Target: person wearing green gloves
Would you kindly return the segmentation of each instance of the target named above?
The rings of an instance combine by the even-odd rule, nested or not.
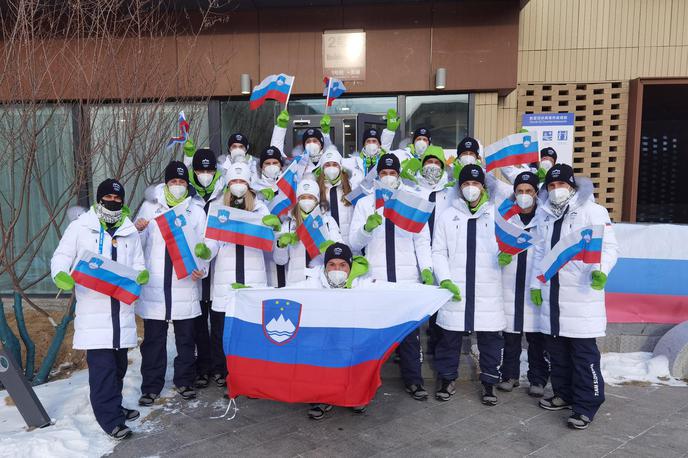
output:
[[[396,283],[416,283],[421,282],[428,285],[434,284],[435,280],[432,269],[429,231],[426,224],[419,233],[410,233],[394,225],[392,221],[383,217],[383,209],[376,206],[376,192],[361,198],[356,204],[350,228],[349,242],[353,252],[360,252],[364,249],[370,263],[371,279]],[[419,329],[415,329],[401,342],[398,348],[400,359],[401,374],[407,390],[415,400],[427,400],[428,393],[424,386],[421,370],[422,358]],[[399,158],[395,154],[388,153],[381,156],[376,167],[378,178],[375,184],[383,192],[391,192],[401,187],[410,192],[414,191],[402,184],[399,176],[400,168]]]
[[[500,333],[506,326],[502,296],[502,276],[497,259],[498,247],[495,236],[495,206],[490,199],[485,184],[485,173],[479,165],[469,164],[462,168],[458,182],[460,198],[454,200],[453,205],[442,214],[436,223],[432,247],[432,260],[440,286],[452,292],[454,297],[438,311],[437,323],[441,332],[435,347],[434,361],[440,387],[435,394],[436,400],[449,401],[455,393],[455,381],[458,376],[459,358],[464,335],[475,332],[479,351],[480,380],[482,385],[482,404],[493,407],[498,401],[494,391],[495,385],[501,381],[501,366],[503,346],[503,338]]]
[[[140,272],[135,281],[140,284],[147,284],[150,275],[145,268],[143,251],[137,230],[129,218],[129,209],[124,205],[125,191],[121,183],[114,179],[105,179],[97,188],[96,203],[67,227],[51,259],[51,275],[58,289],[68,291],[75,290],[76,302],[73,345],[74,349],[85,350],[89,374],[90,400],[97,422],[106,433],[116,439],[124,439],[132,434],[125,422],[137,419],[140,412],[122,407],[122,383],[128,367],[127,350],[137,346],[137,331],[133,304],[122,303],[118,300],[81,285],[76,285],[70,273],[76,263],[86,251],[97,253],[118,263]]]
[[[226,172],[233,163],[243,163],[248,164],[251,174],[251,179],[255,179],[257,174],[256,160],[255,157],[250,154],[251,145],[247,136],[241,133],[233,133],[228,139],[226,159],[222,165],[222,169]]]
[[[540,242],[535,245],[534,261],[536,267],[531,278],[531,301],[541,307],[541,329],[545,335],[545,347],[550,356],[551,368],[551,380],[554,396],[540,400],[539,406],[548,410],[572,409],[572,413],[567,422],[569,427],[576,429],[586,429],[604,401],[604,382],[600,368],[600,355],[595,338],[604,336],[606,330],[605,287],[606,279],[616,263],[618,255],[618,246],[612,225],[606,208],[591,201],[594,186],[588,178],[574,176],[573,168],[566,164],[556,164],[547,173],[542,194],[544,201],[539,207],[543,214],[538,226]],[[549,266],[541,265],[544,257],[557,246],[560,239],[585,227],[597,225],[604,227],[600,264],[586,264],[582,261],[572,260],[565,264],[546,284],[536,278]]]

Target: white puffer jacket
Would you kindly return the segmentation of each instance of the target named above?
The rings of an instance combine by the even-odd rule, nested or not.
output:
[[[214,267],[212,272],[213,296],[212,310],[223,313],[233,293],[232,283],[239,282],[251,287],[267,287],[267,280],[264,251],[256,248],[236,245],[231,243],[205,239],[206,244],[211,252],[211,258],[214,262]],[[254,213],[264,216],[269,213],[266,206],[261,202],[255,199]]]
[[[275,240],[273,252],[273,258],[275,263],[279,266],[286,266],[286,285],[288,286],[294,283],[304,281],[308,273],[307,268],[312,268],[323,264],[323,256],[319,255],[313,259],[306,266],[307,254],[304,246],[301,242],[282,248],[278,246],[277,241],[281,235],[290,232],[296,232],[297,227],[296,222],[290,215],[282,224],[281,231],[275,235]],[[328,240],[335,242],[343,242],[338,225],[329,215],[323,213],[322,218],[329,235]]]
[[[428,228],[430,232],[431,243],[435,226],[440,216],[452,205],[452,201],[457,198],[456,186],[448,186],[448,177],[445,172],[438,183],[432,185],[425,180],[422,176],[418,175],[418,191],[425,199],[429,200],[432,193],[435,204],[435,209],[428,223]]]
[[[393,281],[403,283],[420,283],[420,272],[427,268],[432,269],[432,262],[430,250],[430,238],[427,223],[419,233],[409,232],[392,225],[394,237],[394,266],[389,266],[396,274],[396,279],[388,277],[388,266],[386,227],[387,221],[383,214],[383,208],[375,209],[375,194],[373,193],[362,198],[357,202],[351,224],[349,239],[352,251],[361,251],[365,248],[365,255],[369,262],[370,268],[369,273],[374,280]],[[374,212],[382,215],[382,223],[370,233],[363,229],[368,219]],[[403,187],[408,191],[413,192],[409,187]]]
[[[432,258],[438,283],[447,279],[452,280],[460,289],[461,301],[449,301],[438,311],[437,324],[444,329],[455,331],[499,331],[504,329],[506,325],[502,298],[502,275],[498,262],[498,247],[495,236],[494,220],[496,209],[491,201],[485,202],[475,213],[471,212],[463,199],[455,199],[452,206],[442,214],[436,224],[432,249]]]
[[[324,266],[321,265],[316,267],[311,270],[311,274],[303,281],[292,284],[287,288],[298,288],[321,289],[334,289],[328,282]],[[354,279],[351,286],[352,288],[363,287],[370,287],[373,283],[369,275],[366,274]]]
[[[77,284],[75,287],[76,301],[73,348],[82,350],[93,349],[132,348],[137,345],[137,333],[134,310],[134,304],[130,305],[123,303],[113,304],[110,297]],[[51,277],[54,278],[60,271],[70,273],[84,251],[99,253],[99,243],[102,234],[102,256],[112,259],[112,238],[107,231],[101,231],[101,224],[92,207],[88,212],[84,213],[67,227],[51,260]],[[145,269],[144,259],[138,232],[128,217],[113,235],[116,240],[117,262],[139,271]]]
[[[541,220],[537,223],[541,241],[535,248],[534,258],[535,268],[531,280],[531,288],[541,289],[543,300],[541,312],[541,332],[548,334],[576,338],[589,338],[605,336],[606,326],[605,291],[591,289],[592,274],[593,270],[600,270],[608,276],[616,263],[618,255],[618,245],[607,210],[592,201],[593,185],[589,179],[577,177],[578,191],[570,201],[568,210],[563,217],[557,218],[551,209],[546,188],[540,190],[540,200]],[[543,284],[535,277],[543,271],[541,260],[551,250],[555,226],[561,226],[560,239],[581,228],[592,225],[605,225],[601,257],[601,264],[586,264],[581,261],[570,261],[558,273],[559,293],[550,298],[552,279],[547,284]],[[558,296],[558,307],[550,301]]]
[[[200,282],[192,280],[190,275],[182,280],[178,280],[171,263],[167,259],[165,242],[158,226],[154,219],[171,208],[166,203],[163,189],[165,185],[161,184],[155,187],[155,201],[144,201],[135,220],[142,219],[150,221],[145,230],[140,233],[147,268],[150,273],[150,282],[142,288],[142,295],[136,306],[136,313],[144,319],[167,320],[180,320],[193,318],[201,314],[200,305]],[[205,225],[205,215],[202,208],[192,203],[192,198],[188,197],[180,205],[196,239],[188,241],[192,254],[196,243],[203,239],[203,233]],[[207,263],[197,259],[198,269],[207,272]],[[166,288],[164,283],[167,276],[170,286]]]
[[[326,195],[322,198],[327,200],[328,215],[338,224],[343,242],[348,245],[349,243],[349,231],[354,211],[354,206],[350,204],[346,204],[342,201],[345,195],[342,188],[341,183],[333,187],[331,183],[327,180],[325,180]]]

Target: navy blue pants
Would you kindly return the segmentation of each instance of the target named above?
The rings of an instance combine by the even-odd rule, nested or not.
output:
[[[405,385],[423,385],[423,381],[421,369],[422,363],[422,355],[420,341],[420,331],[418,327],[403,339],[398,348],[398,352],[400,359],[399,363],[400,365],[401,375]]]
[[[198,376],[203,375],[209,375],[211,372],[211,359],[210,350],[211,346],[209,328],[209,312],[212,302],[210,301],[200,301],[200,303],[202,314],[194,319],[195,330],[196,360],[196,371]]]
[[[144,339],[141,345],[142,362],[141,366],[142,382],[141,389],[142,393],[160,394],[164,386],[167,363],[167,354],[166,350],[168,322],[163,320],[144,319]],[[175,340],[177,355],[174,360],[174,371],[173,382],[176,387],[192,387],[196,375],[195,358],[195,330],[194,319],[173,320]]]
[[[554,337],[547,335],[545,339],[546,348],[550,356],[551,368],[551,381],[554,394],[571,403],[574,412],[585,415],[592,420],[605,399],[604,394],[604,382],[600,367],[600,355],[595,338],[582,338]]]
[[[547,383],[550,373],[548,358],[544,346],[544,334],[535,332],[529,333],[525,333],[528,344],[527,355],[528,353],[528,369],[527,376],[530,383],[539,385],[544,387]],[[522,349],[522,333],[510,333],[504,332],[504,360],[502,368],[502,373],[504,380],[512,379],[519,380],[520,376],[520,357]]]
[[[211,334],[210,337],[210,346],[211,370],[212,374],[220,374],[226,378],[227,374],[227,368],[226,359],[223,348],[223,339],[225,315],[223,312],[217,312],[210,309]]]
[[[435,314],[431,315],[427,332],[427,349],[426,353],[434,356],[434,351],[436,343],[439,338],[441,331],[439,327],[436,322],[437,318],[437,311]]]
[[[477,331],[476,334],[479,353],[480,381],[488,385],[493,385],[501,381],[501,370],[504,341],[500,332],[491,332]],[[439,327],[441,333],[435,347],[434,365],[440,379],[447,380],[456,380],[458,376],[459,358],[460,358],[463,336],[469,334],[464,332],[447,330]]]
[[[109,435],[117,426],[124,423],[125,419],[122,409],[122,398],[123,380],[127,370],[127,349],[95,349],[86,351],[89,374],[90,401],[97,421],[101,428]]]

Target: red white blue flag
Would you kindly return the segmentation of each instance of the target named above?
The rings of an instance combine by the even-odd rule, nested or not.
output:
[[[384,209],[383,213],[384,217],[392,221],[394,225],[409,232],[419,233],[428,221],[435,207],[435,203],[431,202],[419,195],[402,190],[396,190],[391,197],[384,202]]]
[[[485,148],[485,155],[486,169],[489,173],[492,170],[507,166],[513,166],[522,164],[526,164],[539,161],[539,152],[537,138],[527,131],[526,133],[519,133],[510,135],[490,145]]]
[[[137,300],[141,293],[141,287],[136,281],[139,272],[129,267],[88,250],[83,252],[72,271],[71,276],[77,284],[130,305]]]
[[[196,242],[184,213],[186,206],[180,204],[162,214],[155,218],[155,221],[165,242],[168,251],[176,274],[179,280],[183,279],[191,275],[192,271],[198,269],[198,264],[191,250],[190,246]]]
[[[220,205],[211,205],[209,211],[205,234],[206,238],[245,246],[267,251],[272,251],[273,247],[274,235],[273,229],[262,224],[262,216],[256,213]]]
[[[302,177],[308,165],[309,159],[309,154],[305,152],[300,155],[295,157],[292,162],[277,180],[276,185],[279,191],[272,200],[269,205],[270,212],[274,215],[279,216],[285,215],[291,208],[295,206],[297,201],[296,192],[298,182]]]
[[[325,87],[323,91],[323,96],[327,97],[327,106],[331,106],[336,98],[337,98],[344,94],[347,90],[342,81],[338,79],[334,78],[325,77],[323,80]]]
[[[301,225],[297,227],[296,232],[300,240],[303,244],[308,254],[312,259],[320,255],[320,246],[329,239],[329,233],[321,215],[313,212],[306,217]]]
[[[270,75],[263,80],[259,85],[255,86],[250,96],[249,104],[252,111],[258,108],[267,100],[270,99],[286,104],[288,100],[295,77],[283,74],[277,75]]]
[[[591,264],[600,263],[603,237],[604,231],[604,225],[594,225],[585,227],[574,231],[561,239],[545,256],[540,262],[541,272],[537,277],[542,283],[548,282],[562,268],[570,261],[581,261],[586,264]]]
[[[189,129],[190,128],[183,111],[180,111],[178,119],[178,123],[179,135],[170,139],[165,147],[170,148],[176,144],[181,144],[185,143],[188,137]]]

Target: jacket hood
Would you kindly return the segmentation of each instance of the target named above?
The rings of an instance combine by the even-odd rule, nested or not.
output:
[[[576,187],[576,194],[569,203],[570,209],[578,208],[588,201],[594,201],[594,183],[587,177],[581,177],[579,175],[576,179],[577,186]],[[538,207],[543,209],[549,213],[553,213],[549,203],[548,192],[545,186],[542,186],[538,194]]]

